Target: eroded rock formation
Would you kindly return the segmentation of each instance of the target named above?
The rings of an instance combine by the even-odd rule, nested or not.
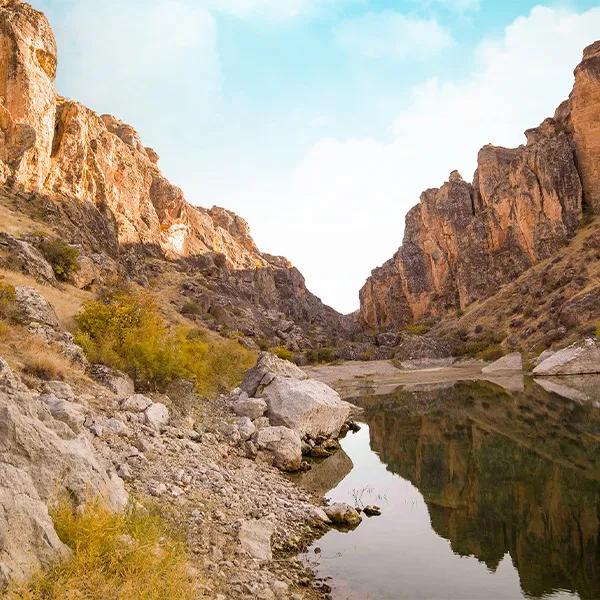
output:
[[[147,257],[179,262],[190,275],[202,274],[202,291],[192,286],[182,290],[188,297],[205,302],[206,311],[226,312],[228,304],[238,305],[237,297],[243,297],[252,317],[233,323],[233,329],[247,328],[259,338],[269,327],[275,338],[278,327],[270,327],[264,318],[265,308],[276,312],[275,322],[288,317],[305,329],[313,325],[333,333],[342,329],[339,315],[324,305],[306,289],[302,275],[285,259],[260,252],[251,237],[247,223],[240,217],[222,208],[206,209],[188,204],[182,191],[163,176],[157,164],[159,155],[152,149],[145,147],[135,129],[110,115],[99,115],[79,103],[58,96],[54,84],[57,61],[56,45],[52,30],[43,14],[20,0],[0,0],[0,184],[4,184],[0,199],[3,204],[13,202],[18,209],[53,226],[67,242],[78,244],[83,251],[82,260],[90,262],[97,271],[87,284],[120,271],[145,285],[157,267],[148,265]],[[297,346],[309,341],[295,334],[292,344]],[[207,275],[214,281],[205,286]],[[258,320],[262,320],[258,327],[250,326]],[[231,323],[220,323],[231,330]],[[277,338],[286,343],[286,335]]]
[[[546,119],[540,126],[526,132],[527,144],[513,150],[489,145],[479,151],[477,168],[472,184],[465,182],[456,171],[441,188],[426,190],[421,196],[420,203],[407,213],[403,244],[394,257],[373,272],[360,293],[362,323],[370,328],[379,329],[396,328],[421,319],[448,314],[494,294],[500,286],[513,280],[534,264],[551,256],[575,234],[584,209],[597,213],[600,209],[600,170],[598,166],[600,154],[600,41],[585,49],[583,62],[575,69],[575,83],[571,97],[558,108],[553,118]]]

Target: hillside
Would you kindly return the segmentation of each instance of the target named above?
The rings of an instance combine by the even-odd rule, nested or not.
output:
[[[360,317],[363,326],[374,331],[396,331],[414,323],[432,323],[449,320],[461,324],[474,322],[505,330],[515,345],[540,346],[595,323],[600,316],[597,295],[599,254],[597,248],[595,215],[600,212],[599,147],[600,139],[600,41],[585,49],[583,60],[575,70],[575,83],[569,99],[560,105],[553,118],[546,119],[539,127],[526,131],[527,143],[513,150],[487,145],[479,153],[473,183],[466,183],[456,171],[442,187],[424,191],[419,204],[407,213],[403,244],[393,258],[373,271],[360,293],[361,304]],[[461,320],[462,312],[470,315]]]
[[[80,267],[76,278],[71,281],[78,288],[95,289],[116,278],[127,279],[155,291],[163,303],[185,313],[200,324],[224,334],[241,336],[249,347],[286,345],[294,350],[332,343],[343,334],[350,322],[324,304],[306,288],[302,274],[286,259],[259,252],[251,236],[246,221],[222,207],[202,208],[186,202],[182,191],[163,176],[158,166],[158,153],[144,146],[135,129],[110,115],[98,115],[80,103],[58,96],[54,82],[57,66],[57,52],[54,34],[44,15],[23,2],[4,0],[0,3],[0,37],[3,51],[0,55],[0,94],[3,98],[0,123],[0,206],[4,235],[4,263],[55,286],[56,281],[39,272],[27,257],[29,247],[39,248],[42,238],[55,238],[78,247]]]

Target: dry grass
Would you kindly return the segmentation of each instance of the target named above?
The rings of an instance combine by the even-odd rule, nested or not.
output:
[[[188,572],[188,559],[185,545],[159,515],[140,508],[133,508],[123,513],[116,514],[104,509],[98,502],[89,504],[82,512],[74,511],[68,502],[63,502],[51,513],[59,538],[74,551],[71,558],[36,576],[28,583],[16,585],[8,591],[7,600],[56,600],[60,599],[137,600],[188,600],[195,597],[193,583]]]
[[[4,281],[15,286],[25,286],[32,287],[42,295],[53,307],[61,324],[65,329],[70,330],[74,328],[74,317],[79,311],[84,301],[91,299],[94,296],[89,292],[78,289],[73,286],[66,284],[61,284],[60,288],[43,284],[31,277],[17,272],[4,269],[0,269],[0,277],[3,277]]]
[[[25,379],[32,378],[47,380],[77,379],[83,376],[81,369],[64,356],[55,348],[40,338],[29,333],[26,328],[0,320],[0,356],[6,359],[11,366],[23,374]]]

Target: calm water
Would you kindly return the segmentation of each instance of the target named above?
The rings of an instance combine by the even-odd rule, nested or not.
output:
[[[508,391],[490,383],[464,383],[422,391],[399,390],[381,396],[365,392],[351,400],[365,408],[363,429],[343,439],[341,452],[319,464],[304,476],[304,484],[335,501],[380,505],[384,515],[367,519],[349,534],[333,530],[313,545],[305,557],[332,586],[335,599],[443,599],[600,598],[600,410],[590,401],[568,400],[529,381],[522,391]],[[592,389],[600,390],[600,383],[593,382]]]

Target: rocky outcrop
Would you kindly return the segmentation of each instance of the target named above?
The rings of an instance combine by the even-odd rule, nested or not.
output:
[[[598,127],[600,120],[600,42],[585,49],[584,59],[575,72],[575,84],[570,99],[558,108],[553,118],[546,119],[540,126],[526,132],[527,143],[515,150],[487,145],[479,152],[476,172],[472,183],[466,183],[455,170],[441,188],[426,190],[421,196],[420,203],[407,213],[403,244],[394,257],[373,272],[360,293],[362,324],[374,329],[398,328],[412,322],[436,316],[444,317],[496,293],[499,287],[515,279],[533,265],[553,255],[575,235],[584,207],[596,213],[600,212],[600,172],[598,165],[600,142]]]
[[[123,509],[128,499],[123,484],[114,472],[110,472],[85,435],[74,432],[84,423],[80,415],[73,421],[76,410],[68,410],[77,406],[50,393],[37,397],[23,385],[4,360],[0,359],[0,526],[0,589],[11,580],[25,578],[37,570],[67,556],[69,551],[58,538],[47,510],[63,496],[78,504],[97,498],[109,508]]]
[[[324,383],[312,379],[302,380],[276,376],[272,382],[266,387],[262,393],[268,407],[267,415],[271,423],[288,427],[297,431],[302,435],[308,435],[314,438],[319,436],[332,437],[337,437],[342,426],[348,418],[350,413],[350,405],[340,399],[339,394]]]
[[[57,96],[54,81],[58,57],[53,33],[44,15],[20,0],[0,0],[0,187],[0,203],[16,202],[15,208],[54,227],[60,237],[79,246],[82,268],[72,282],[82,288],[112,278],[116,272],[146,285],[157,273],[156,259],[166,261],[161,270],[173,269],[172,262],[177,261],[179,270],[187,275],[181,289],[182,295],[199,306],[198,316],[218,330],[241,330],[246,337],[272,339],[272,345],[288,345],[295,349],[339,337],[346,327],[344,319],[307,290],[302,276],[286,259],[259,252],[245,220],[220,206],[207,209],[187,203],[182,191],[163,176],[157,164],[158,154],[143,144],[135,128],[110,115],[98,115],[80,103]],[[49,273],[39,272],[42,279],[52,279]],[[21,244],[21,254],[30,250]]]
[[[592,338],[589,338],[580,343],[577,343],[556,352],[541,362],[532,372],[536,375],[567,375],[590,374],[600,373],[600,344]]]

